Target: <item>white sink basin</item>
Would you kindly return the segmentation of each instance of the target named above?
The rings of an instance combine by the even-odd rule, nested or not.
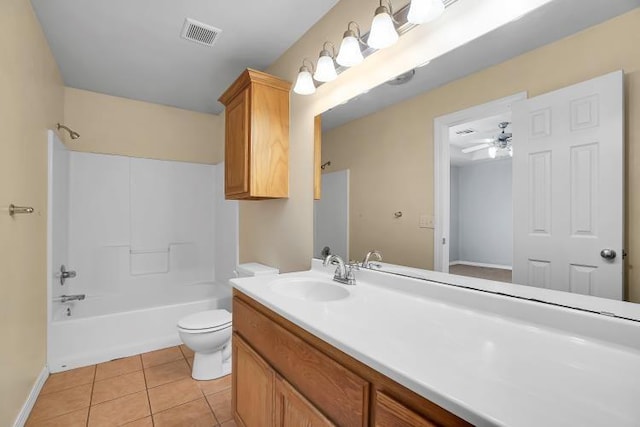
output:
[[[279,280],[271,284],[270,288],[273,292],[289,297],[309,301],[333,301],[347,298],[351,293],[342,286],[333,283],[329,281],[324,281],[312,279],[297,278],[295,279],[285,279]]]

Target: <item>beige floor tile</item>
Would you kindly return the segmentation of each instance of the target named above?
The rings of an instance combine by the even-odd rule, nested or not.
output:
[[[89,406],[92,386],[92,384],[85,384],[68,389],[39,396],[31,413],[29,420],[33,422],[53,418],[65,414],[70,413]]]
[[[235,420],[230,420],[226,422],[225,422],[220,425],[220,427],[237,427]]]
[[[85,427],[87,422],[89,407],[53,418],[33,421],[29,420],[26,424],[27,427]]]
[[[137,371],[142,370],[142,365],[140,355],[133,356],[117,359],[96,365],[96,376],[95,380],[97,381]]]
[[[188,357],[187,360],[187,362],[192,369],[193,367],[194,357]]]
[[[153,414],[160,412],[165,410],[204,397],[195,380],[188,378],[182,380],[170,383],[150,389],[148,391],[151,408]]]
[[[205,396],[208,402],[213,411],[218,423],[222,423],[233,419],[232,409],[231,394],[231,390],[229,389],[224,391],[212,394]]]
[[[205,395],[216,393],[231,388],[231,375],[228,375],[214,380],[206,381],[197,381],[198,385]]]
[[[143,365],[145,369],[170,362],[185,359],[179,347],[171,347],[165,349],[154,351],[148,353],[144,353],[140,356],[142,356]]]
[[[84,367],[50,375],[43,387],[40,395],[42,395],[67,389],[80,385],[92,383],[94,379],[95,369],[95,365]]]
[[[88,427],[117,426],[143,418],[150,415],[150,410],[146,391],[142,391],[93,406],[90,409]]]
[[[92,405],[94,405],[111,400],[146,389],[145,381],[143,371],[139,371],[127,374],[126,374],[95,382],[92,397]]]
[[[179,347],[183,354],[185,358],[193,358],[194,356],[194,352],[185,345],[183,344],[182,343]]]
[[[191,377],[191,371],[185,359],[175,361],[145,369],[145,373],[147,385],[148,388],[152,388],[161,385]]]
[[[153,415],[153,418],[155,427],[211,427],[217,424],[214,416],[204,398],[175,407]]]
[[[135,421],[123,425],[126,427],[153,427],[153,423],[152,418],[151,416]]]

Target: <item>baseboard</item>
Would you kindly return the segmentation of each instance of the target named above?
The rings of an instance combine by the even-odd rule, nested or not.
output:
[[[453,261],[448,265],[452,266],[457,265],[464,265],[478,267],[490,268],[508,270],[512,270],[512,266],[502,265],[492,264],[482,263],[463,261]]]
[[[21,409],[19,413],[14,422],[13,427],[22,427],[25,425],[28,418],[38,397],[43,386],[49,375],[49,371],[46,365],[41,371],[36,380],[31,390],[27,399]]]

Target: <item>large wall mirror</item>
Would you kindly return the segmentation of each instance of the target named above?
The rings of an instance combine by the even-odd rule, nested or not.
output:
[[[631,28],[638,23],[636,2],[618,0],[581,9],[576,1],[555,1],[454,51],[399,76],[328,111],[321,115],[322,197],[314,202],[314,256],[320,258],[330,252],[361,263],[368,252],[378,250],[383,258],[372,257],[366,267],[409,275],[431,270],[606,298],[640,303],[640,282],[625,279],[625,197],[625,147],[634,118],[629,113],[630,83],[640,81],[633,42],[620,43],[621,26]]]

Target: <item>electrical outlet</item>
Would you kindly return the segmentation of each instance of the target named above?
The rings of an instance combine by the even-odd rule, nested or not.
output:
[[[419,227],[422,228],[434,228],[434,219],[432,215],[422,214],[424,215],[420,215],[419,222]]]

